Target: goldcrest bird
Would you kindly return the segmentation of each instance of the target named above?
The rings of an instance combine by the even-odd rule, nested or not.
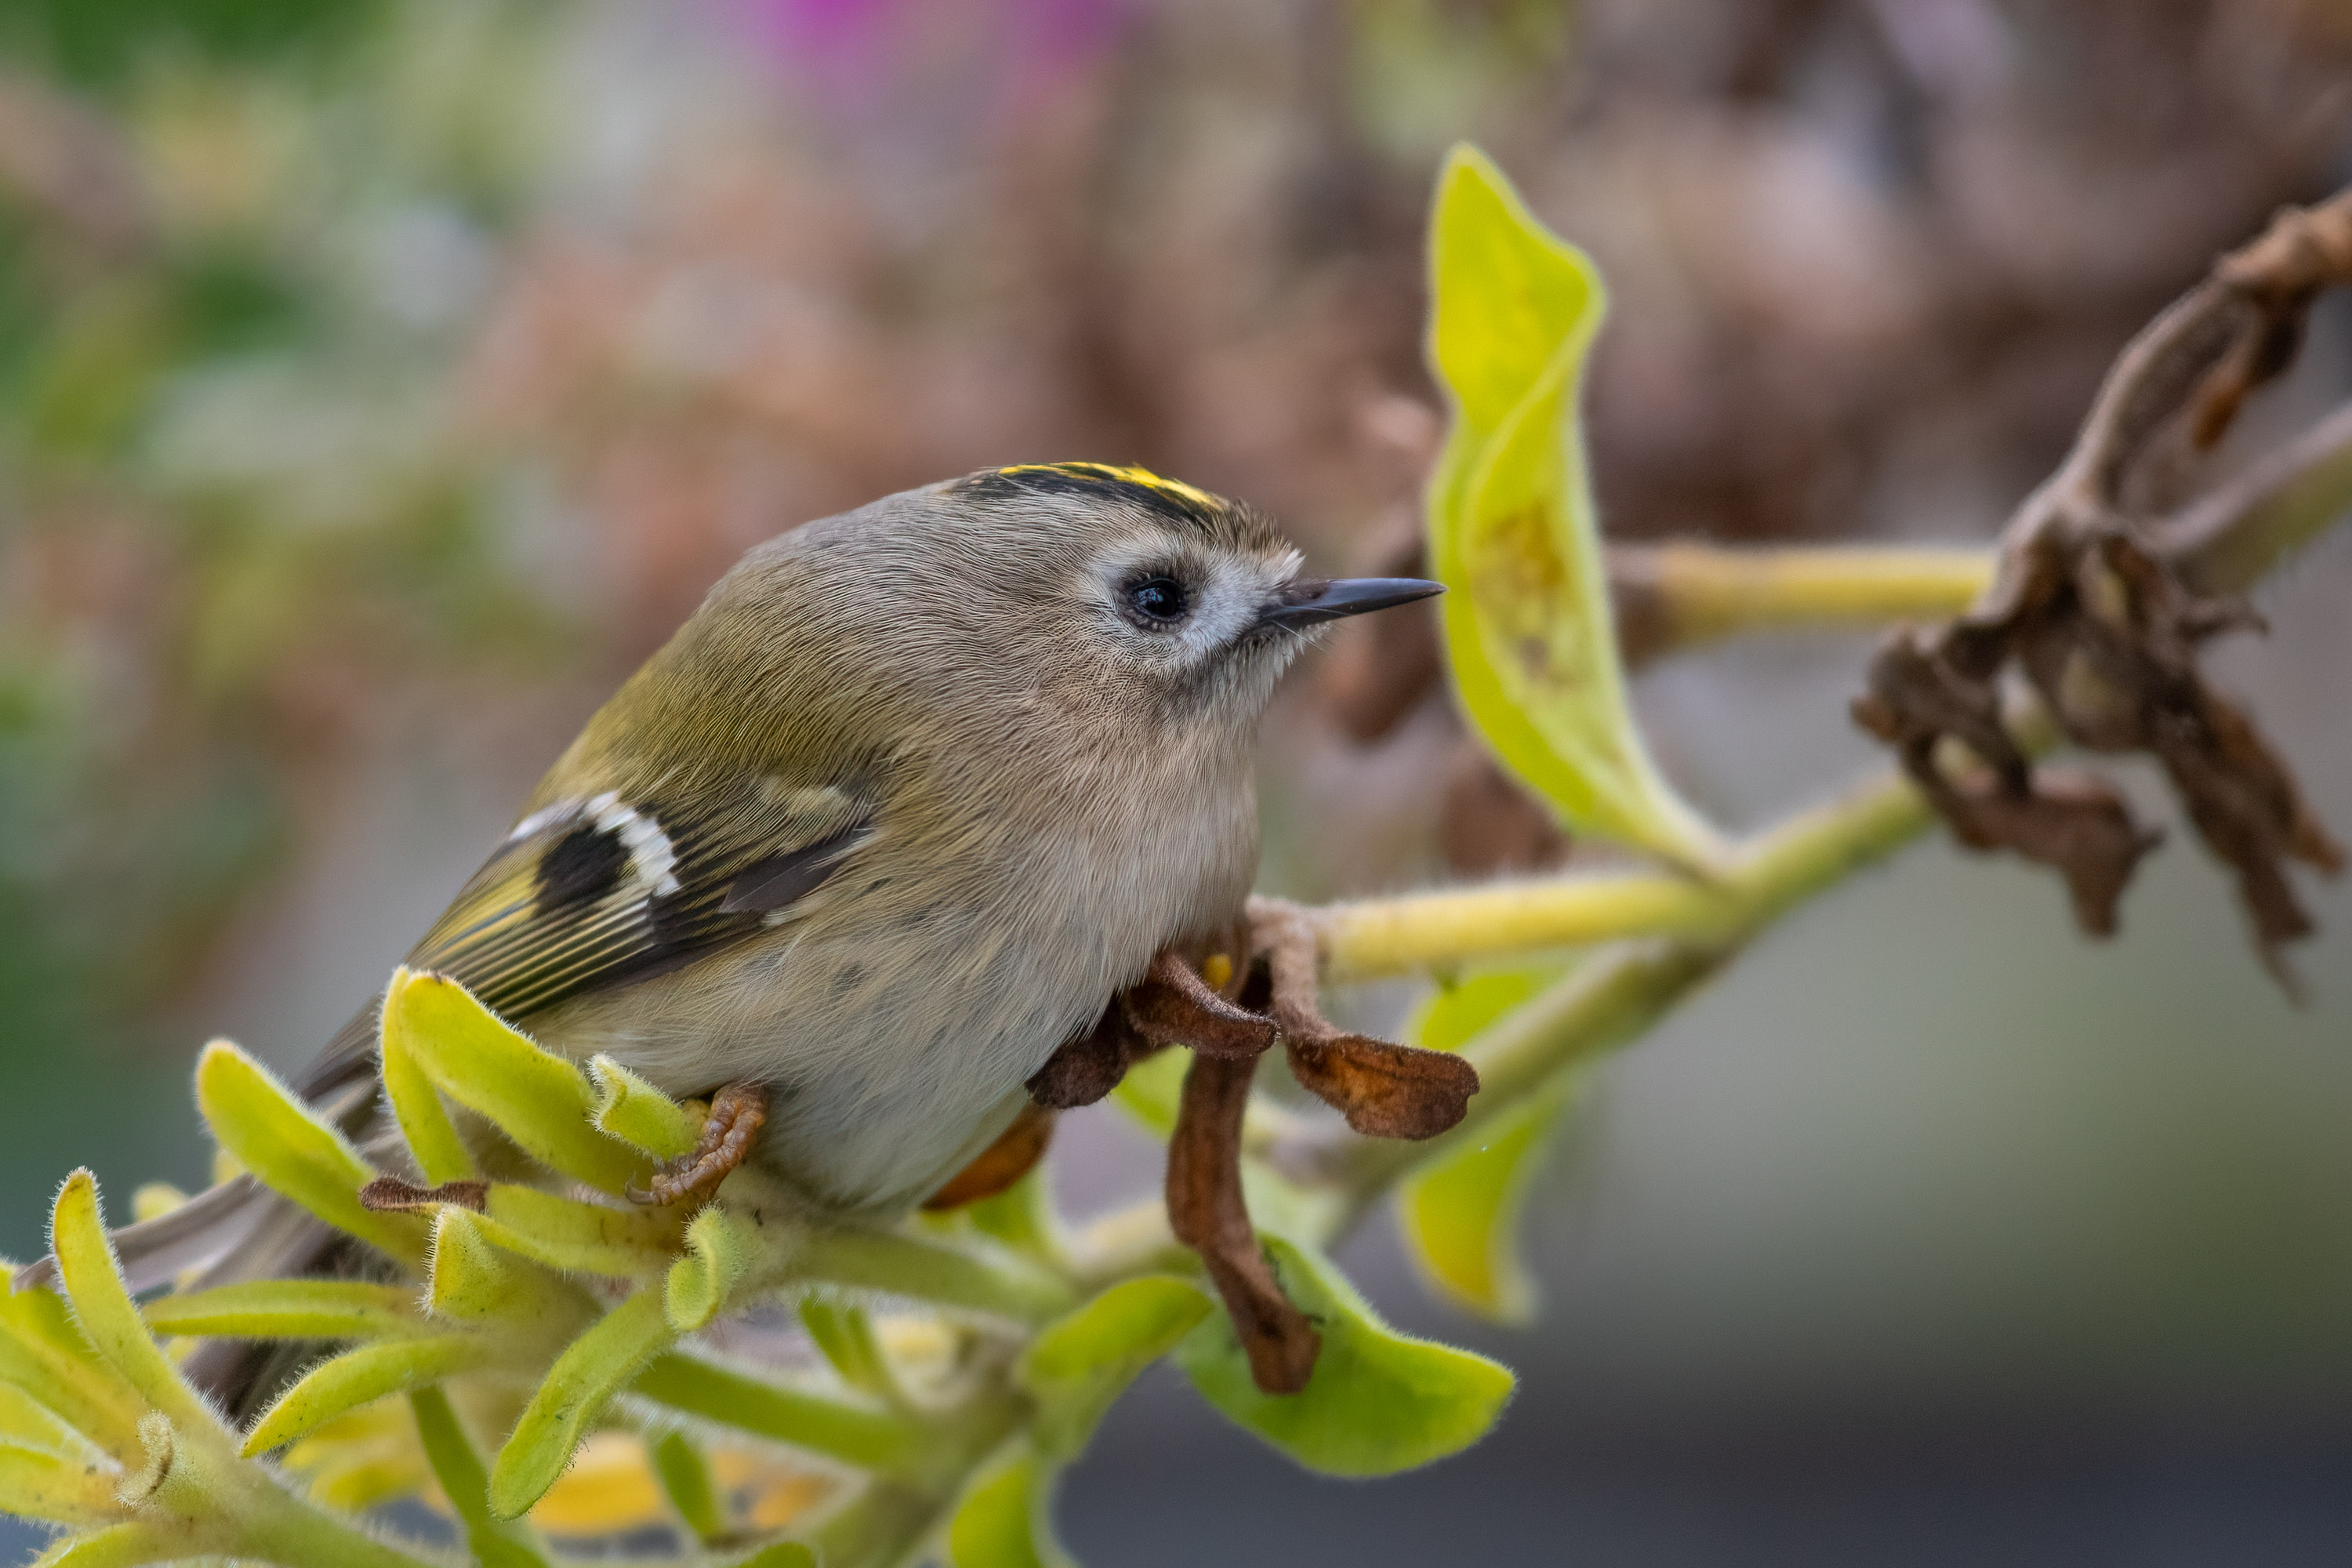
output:
[[[1025,1103],[1024,1083],[1171,946],[1228,929],[1255,875],[1255,732],[1278,678],[1318,624],[1438,593],[1419,580],[1314,580],[1269,520],[1244,506],[1138,469],[1074,463],[1000,468],[903,493],[798,528],[753,549],[593,719],[537,787],[512,830],[405,961],[454,978],[548,1048],[581,1060],[604,1052],[680,1098],[722,1091],[751,1106],[751,1159],[830,1215],[888,1218],[921,1202],[1000,1136]],[[116,1238],[134,1288],[201,1268],[210,1282],[320,1268],[333,1233],[243,1177]],[[378,1100],[373,1008],[347,1026],[295,1087],[365,1146],[392,1142]]]

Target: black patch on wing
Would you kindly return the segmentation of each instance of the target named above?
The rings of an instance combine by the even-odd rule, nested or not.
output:
[[[866,833],[866,826],[860,822],[810,845],[766,858],[749,866],[732,879],[717,908],[720,915],[755,911],[762,914],[785,908],[823,884],[839,867],[843,856]]]
[[[541,904],[551,906],[598,897],[614,887],[628,863],[630,852],[615,833],[584,821],[549,848],[537,868],[536,895]]]

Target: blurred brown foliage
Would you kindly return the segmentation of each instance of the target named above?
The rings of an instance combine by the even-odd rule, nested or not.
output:
[[[743,547],[800,521],[982,465],[1074,457],[1138,461],[1268,506],[1334,565],[1410,550],[1420,474],[1440,426],[1420,353],[1423,209],[1437,156],[1464,136],[1492,150],[1549,223],[1592,250],[1615,291],[1589,410],[1598,487],[1613,532],[1738,539],[1984,532],[2058,457],[2102,369],[2135,326],[2276,205],[2322,194],[2352,146],[2352,26],[2335,6],[2293,0],[1261,0],[710,4],[689,11],[381,0],[367,24],[288,55],[214,57],[182,39],[106,81],[79,81],[33,49],[0,78],[0,238],[9,285],[0,435],[11,455],[0,529],[0,770],[32,800],[0,852],[0,916],[16,926],[77,906],[94,963],[184,975],[278,849],[302,801],[328,820],[363,718],[425,681],[615,675],[654,645]],[[1333,683],[1299,691],[1272,732],[1277,877],[1303,893],[1557,858],[1551,828],[1467,747],[1410,625],[1391,649],[1337,649]]]

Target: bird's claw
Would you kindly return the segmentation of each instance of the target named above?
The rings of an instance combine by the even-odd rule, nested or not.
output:
[[[695,1148],[687,1154],[660,1164],[646,1188],[630,1187],[628,1198],[639,1204],[666,1207],[691,1195],[706,1194],[748,1157],[767,1118],[768,1096],[764,1087],[740,1081],[723,1086],[713,1097]]]

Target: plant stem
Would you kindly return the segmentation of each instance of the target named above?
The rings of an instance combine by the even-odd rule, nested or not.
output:
[[[1965,609],[1991,581],[1996,556],[1987,548],[1837,547],[1748,550],[1677,543],[1660,546],[1619,546],[1609,552],[1610,575],[1631,654],[1638,659],[1755,630],[1828,625],[1877,625],[1910,617],[1938,618]]]
[[[1756,923],[1915,837],[1934,820],[1925,801],[1901,776],[1890,773],[1840,801],[1801,814],[1760,837],[1733,857],[1725,874],[1713,881],[1662,872],[1575,876],[1331,906],[1317,916],[1326,977],[1336,982],[1365,979],[1454,963],[1643,936],[1672,936],[1706,943],[1733,941]]]

